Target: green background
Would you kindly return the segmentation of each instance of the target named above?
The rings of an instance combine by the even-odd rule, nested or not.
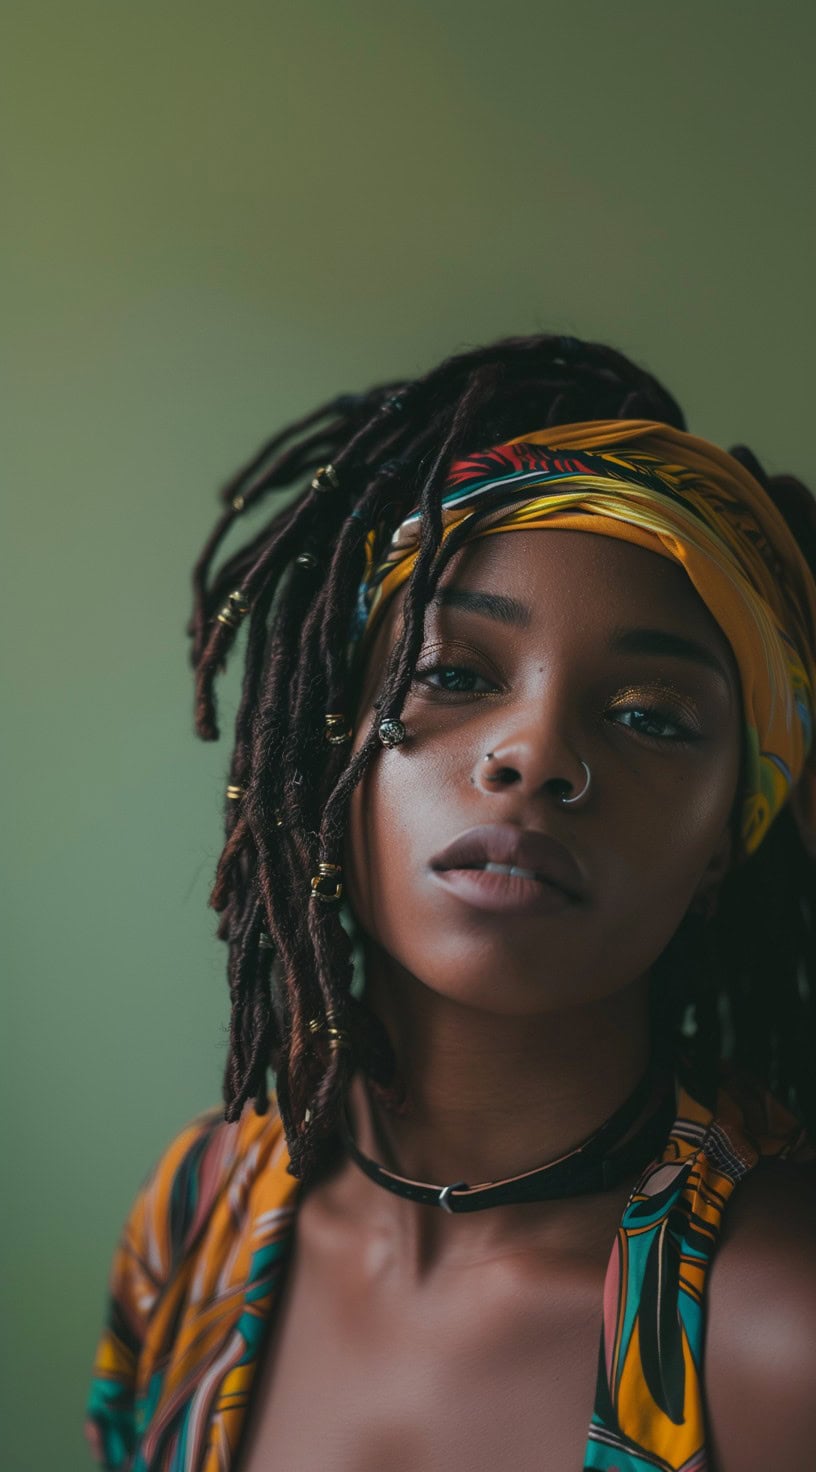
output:
[[[3,1472],[68,1472],[89,1467],[80,1424],[111,1254],[127,1206],[149,1166],[182,1123],[219,1097],[227,1016],[224,959],[205,900],[218,851],[227,750],[194,741],[185,636],[189,567],[214,517],[216,487],[271,429],[337,390],[424,370],[447,352],[501,335],[551,327],[612,342],[663,376],[686,408],[693,430],[726,444],[746,440],[769,465],[813,480],[814,14],[809,4],[506,2],[348,3],[27,3],[5,5],[2,50],[4,452],[2,618],[7,693],[3,701],[4,910],[3,1435]]]

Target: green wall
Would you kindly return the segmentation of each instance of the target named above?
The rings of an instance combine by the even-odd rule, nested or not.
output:
[[[2,886],[5,996],[3,1398],[3,1472],[73,1472],[90,1466],[79,1428],[110,1256],[127,1204],[157,1153],[188,1117],[219,1098],[227,1013],[222,954],[205,900],[218,849],[226,751],[194,741],[185,637],[189,568],[214,515],[216,486],[270,429],[336,390],[422,369],[457,346],[545,326],[611,341],[662,374],[687,408],[692,428],[724,443],[746,439],[773,469],[792,468],[816,484],[813,426],[813,9],[804,3],[590,3],[586,0],[284,3],[88,0],[50,4],[6,5],[2,45],[4,452],[2,624],[7,690],[3,705],[6,871]]]

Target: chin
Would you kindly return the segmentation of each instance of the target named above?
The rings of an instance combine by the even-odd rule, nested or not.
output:
[[[425,966],[421,957],[400,957],[396,974],[387,981],[388,992],[402,996],[408,1004],[418,989],[451,1004],[502,1017],[533,1017],[600,999],[605,990],[597,986],[597,971],[577,976],[568,964],[560,965],[551,958],[545,967],[539,962],[519,968],[508,963],[507,957],[482,955],[467,964],[465,947],[460,947],[450,966],[441,965],[439,956]]]

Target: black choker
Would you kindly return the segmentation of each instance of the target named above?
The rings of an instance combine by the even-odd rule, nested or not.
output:
[[[635,1135],[623,1147],[612,1154],[606,1153],[625,1133],[645,1103],[660,1074],[652,1065],[635,1089],[615,1113],[578,1147],[548,1164],[501,1181],[474,1186],[459,1182],[441,1187],[413,1181],[385,1169],[361,1151],[354,1140],[347,1112],[343,1110],[342,1135],[350,1156],[372,1181],[393,1193],[417,1203],[438,1206],[449,1213],[471,1212],[493,1206],[536,1202],[606,1190],[651,1161],[664,1144],[675,1115],[674,1081],[661,1095],[657,1106]]]

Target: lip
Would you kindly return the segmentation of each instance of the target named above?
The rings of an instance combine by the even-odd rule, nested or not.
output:
[[[576,903],[563,889],[544,880],[525,878],[472,869],[435,870],[435,878],[465,902],[484,911],[507,914],[534,914],[545,915],[556,914],[574,907]]]
[[[509,898],[508,885],[519,899],[523,898],[522,889],[529,894],[531,900],[557,897],[559,893],[574,903],[586,899],[586,884],[576,860],[565,846],[541,831],[521,828],[511,824],[489,824],[472,828],[459,835],[430,861],[431,869],[452,884],[455,875],[457,889],[467,882],[470,892],[483,894],[486,899],[492,893],[506,892]],[[537,879],[525,879],[480,871],[474,867],[487,862],[500,863],[534,871]]]

